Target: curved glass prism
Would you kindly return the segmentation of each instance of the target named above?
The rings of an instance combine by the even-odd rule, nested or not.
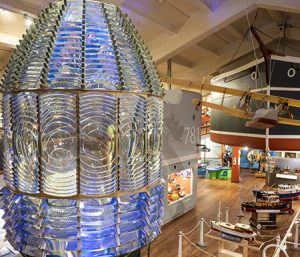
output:
[[[162,157],[161,152],[163,104],[162,100],[163,92],[156,69],[148,51],[129,18],[119,8],[109,4],[91,0],[59,0],[41,12],[20,42],[9,63],[2,85],[4,89],[3,104],[4,146],[4,178],[6,183],[1,200],[1,206],[4,210],[5,228],[9,242],[25,256],[49,256],[64,257],[68,256],[95,257],[119,256],[143,247],[160,235],[161,220],[163,213],[163,188],[161,184]]]

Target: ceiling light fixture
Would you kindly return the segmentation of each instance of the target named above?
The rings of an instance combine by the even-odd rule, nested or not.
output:
[[[9,13],[6,9],[0,8],[0,12],[1,16],[3,14],[8,14]]]
[[[31,26],[33,22],[31,17],[30,17],[26,14],[24,14],[25,23],[27,27],[30,27]]]

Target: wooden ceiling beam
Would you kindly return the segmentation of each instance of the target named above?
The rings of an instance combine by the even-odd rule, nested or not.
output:
[[[300,28],[292,27],[288,27],[287,30],[287,37],[289,40],[293,40],[300,41]]]
[[[192,62],[180,56],[176,56],[172,58],[172,62],[176,64],[180,65],[186,68],[192,69],[194,66]]]
[[[20,38],[13,36],[8,34],[0,33],[0,45],[1,45],[5,47],[12,48],[12,49],[16,48],[16,45],[20,43],[19,42]]]
[[[194,45],[198,42],[209,36],[232,23],[245,15],[245,7],[247,7],[249,12],[255,9],[256,7],[254,0],[247,1],[248,4],[246,6],[244,1],[239,1],[229,0],[214,12],[208,13],[206,14],[200,13],[193,16],[189,19],[186,22],[176,34],[172,35],[167,35],[153,40],[148,44],[149,48],[154,60],[158,63],[162,62],[176,55]]]
[[[257,7],[267,9],[275,10],[283,12],[297,13],[300,14],[300,1],[296,0],[255,0]]]
[[[128,14],[130,18],[134,20],[135,16],[136,17],[140,20],[144,20],[146,24],[147,23],[155,27],[159,30],[169,35],[173,35],[177,33],[177,29],[167,24],[163,24],[155,19],[151,17],[146,13],[144,13],[136,9],[130,8],[131,9],[121,6],[120,8],[126,13]]]
[[[239,40],[229,46],[231,47],[224,48],[219,56],[213,57],[207,60],[203,61],[197,65],[194,66],[193,70],[185,72],[184,75],[186,77],[194,77],[196,76],[201,78],[202,77],[210,74],[218,70],[229,62],[240,44],[240,40]],[[249,53],[253,52],[252,41],[245,41],[241,46],[238,52],[235,57],[235,60]],[[280,31],[278,27],[275,23],[271,23],[259,29],[262,31],[267,31],[270,36],[277,39],[280,35]],[[264,44],[269,44],[272,40],[271,38],[263,37]],[[256,50],[258,48],[258,44],[254,41]],[[179,71],[177,76],[184,76]]]
[[[37,16],[39,12],[42,9],[37,5],[33,5],[26,3],[25,3],[21,0],[13,0],[15,1],[7,0],[1,0],[0,4],[0,8],[1,8],[15,12],[19,12],[25,14],[25,13],[30,15],[33,16]]]
[[[226,31],[227,31],[237,39],[240,39],[244,37],[244,34],[241,33],[231,25],[230,25],[226,27]]]
[[[208,49],[208,48],[200,44],[202,43],[200,42],[198,43],[193,47],[196,47],[199,51],[205,55],[212,57],[216,57],[220,55],[219,53],[212,50],[213,49]]]
[[[272,19],[278,26],[282,26],[283,25],[284,15],[283,13],[275,10],[267,9],[266,10],[268,14]]]
[[[189,2],[191,3],[195,6],[203,13],[203,12],[208,13],[212,12],[210,8],[201,1],[199,0],[184,0]]]

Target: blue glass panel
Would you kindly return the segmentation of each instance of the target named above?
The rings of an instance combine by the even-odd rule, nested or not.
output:
[[[124,19],[121,14],[117,9],[117,8],[111,5],[106,5],[106,11],[108,15],[109,21],[110,26],[111,24],[111,32],[115,40],[116,45],[119,53],[118,57],[120,61],[122,72],[122,77],[124,84],[125,90],[132,91],[136,91],[143,92],[147,91],[145,79],[144,78],[143,69],[139,60],[139,56],[135,50],[135,46],[132,41],[125,28]]]
[[[59,16],[62,2],[56,2],[53,6],[47,13],[47,18],[41,19],[39,25],[36,29],[37,30],[35,38],[35,43],[32,47],[25,64],[22,70],[20,77],[20,81],[18,87],[23,89],[26,88],[40,88],[42,71],[44,68],[45,59],[47,59],[49,54],[49,42],[54,35],[48,31],[53,31],[56,25],[56,21],[59,20]]]
[[[87,2],[86,7],[86,33],[85,48],[86,52],[85,55],[86,59],[85,74],[85,87],[89,89],[93,89],[100,88],[98,89],[116,90],[119,84],[119,77],[117,64],[115,55],[108,27],[104,16],[102,3],[92,2]]]
[[[52,54],[49,69],[48,76],[48,80],[49,88],[81,88],[82,58],[82,1],[68,0],[66,10],[64,14],[57,34],[54,48]]]

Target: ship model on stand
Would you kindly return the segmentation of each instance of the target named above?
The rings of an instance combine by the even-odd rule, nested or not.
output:
[[[237,223],[234,225],[230,223],[226,222],[212,221],[210,225],[212,230],[214,230],[220,232],[220,236],[225,239],[227,239],[233,241],[239,242],[243,239],[250,241],[254,241],[256,236],[256,233],[252,230],[251,226],[241,223]]]
[[[276,213],[285,212],[291,210],[291,201],[284,201],[280,200],[279,196],[275,194],[262,194],[261,197],[257,197],[254,201],[246,202],[244,202],[240,205],[242,205],[242,209],[248,212],[271,212]]]
[[[288,201],[295,200],[299,200],[300,192],[300,185],[294,185],[284,184],[280,184],[279,186],[278,184],[278,189],[273,191],[261,190],[253,190],[253,193],[256,198],[263,198],[265,194],[266,195],[273,196],[278,196],[281,201]]]
[[[247,212],[251,212],[251,217],[249,220],[251,226],[258,229],[267,228],[276,228],[277,226],[276,222],[277,214],[284,214],[288,213],[290,215],[294,215],[294,210],[292,207],[292,198],[283,198],[287,196],[287,190],[286,192],[287,187],[281,186],[277,192],[272,191],[254,190],[253,191],[255,197],[255,201],[246,202],[242,202],[241,206],[242,210]]]

